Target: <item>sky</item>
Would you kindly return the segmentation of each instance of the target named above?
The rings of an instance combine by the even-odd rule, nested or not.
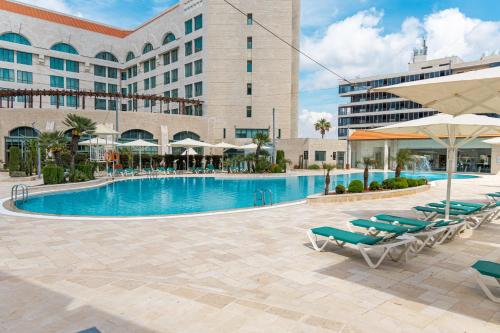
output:
[[[426,38],[429,49],[428,58],[436,58],[455,55],[465,60],[476,60],[485,54],[500,53],[500,0],[301,0],[301,50],[346,79],[386,73],[405,71],[413,49],[421,44],[422,37]],[[338,97],[338,77],[302,57],[300,74],[299,136],[304,137],[320,137],[313,125],[320,117],[331,121],[332,129],[325,137],[336,138],[337,114],[338,104],[347,102]],[[17,0],[23,2],[124,28],[131,28],[137,26],[166,8],[176,3],[176,0]]]

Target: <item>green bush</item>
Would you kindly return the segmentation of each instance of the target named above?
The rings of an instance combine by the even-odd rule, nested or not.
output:
[[[395,178],[390,178],[383,180],[382,184],[381,184],[383,189],[388,189],[386,190],[394,189],[395,187],[394,183],[396,182]]]
[[[346,190],[344,185],[340,184],[336,186],[335,189],[336,194],[344,194]]]
[[[311,170],[319,170],[320,168],[320,166],[316,164],[312,164],[308,166],[308,169]]]
[[[263,157],[259,157],[259,158],[255,166],[255,170],[258,174],[259,173],[269,172],[271,168],[271,162],[268,161],[267,158]]]
[[[10,175],[13,176],[14,173],[21,171],[21,152],[19,148],[17,147],[11,147],[9,150],[9,161],[8,166]]]
[[[44,184],[48,185],[49,184],[59,184],[64,183],[64,170],[62,167],[54,165],[46,165],[42,170]]]
[[[273,164],[271,167],[271,173],[282,173],[283,171],[283,170],[280,165],[276,164]]]
[[[414,187],[418,186],[418,181],[419,180],[415,179],[408,178],[407,181],[408,187]]]
[[[85,175],[87,180],[91,180],[95,179],[94,173],[96,168],[96,164],[94,163],[87,163],[83,164],[79,164],[75,169],[81,172]]]
[[[364,186],[362,181],[360,180],[354,180],[349,184],[348,189],[350,193],[362,193],[364,190]]]
[[[422,179],[417,179],[418,186],[420,186],[427,185],[428,184],[428,180],[424,178],[420,178]]]
[[[382,188],[385,189],[389,190],[400,189],[408,188],[409,186],[408,179],[399,177],[401,178],[393,178],[385,179],[382,183]]]
[[[395,189],[401,189],[408,188],[408,182],[406,178],[396,178],[395,182],[394,183]]]
[[[77,169],[75,169],[74,172],[70,173],[69,177],[69,181],[72,182],[81,182],[88,181],[89,179],[85,173]]]
[[[369,190],[372,191],[378,191],[382,189],[382,187],[380,183],[376,181],[372,181],[369,186]]]

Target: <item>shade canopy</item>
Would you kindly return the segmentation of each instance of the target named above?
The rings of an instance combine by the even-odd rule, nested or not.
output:
[[[94,135],[117,135],[120,133],[116,131],[103,124],[97,124],[95,130],[91,133]]]
[[[159,147],[159,145],[154,143],[153,143],[140,139],[133,141],[122,144],[121,145],[121,146],[128,147]]]
[[[120,145],[120,144],[111,140],[100,138],[92,138],[92,139],[79,142],[78,145],[83,146],[116,146]]]
[[[452,173],[456,164],[456,158],[458,149],[479,136],[489,134],[498,134],[500,131],[500,119],[489,117],[469,114],[455,117],[445,114],[439,114],[433,116],[396,124],[380,128],[372,129],[374,131],[384,133],[407,134],[425,134],[447,149],[447,167],[448,173],[447,192],[445,218],[449,219],[451,192]],[[463,138],[459,142],[457,138]]]
[[[202,147],[208,147],[212,148],[214,146],[208,143],[195,140],[188,138],[182,140],[170,143],[170,146],[173,147],[183,147],[187,148]]]
[[[257,144],[253,143],[251,143],[238,147],[238,149],[245,150],[256,150],[257,148]],[[266,146],[262,146],[261,149],[270,150],[272,149],[272,147]]]
[[[235,145],[230,144],[225,142],[221,142],[212,146],[215,148],[230,149],[239,149],[239,147]]]
[[[500,137],[495,137],[497,138],[494,138],[482,141],[485,143],[493,145],[500,145]]]
[[[184,156],[188,155],[191,156],[198,155],[198,154],[193,148],[189,148],[187,149],[180,155]]]
[[[440,112],[453,115],[472,114],[493,113],[500,114],[500,67],[490,68],[435,78],[405,83],[389,86],[371,89],[372,92],[386,92],[411,100],[420,104],[424,107],[435,109]]]

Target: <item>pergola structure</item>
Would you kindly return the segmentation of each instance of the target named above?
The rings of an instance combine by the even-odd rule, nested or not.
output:
[[[120,100],[124,99],[128,100],[132,100],[136,112],[137,110],[137,100],[159,101],[160,113],[163,113],[163,106],[166,106],[165,110],[170,110],[170,104],[174,103],[178,104],[179,114],[186,114],[186,105],[200,106],[202,101],[195,99],[191,99],[168,97],[157,95],[131,94],[125,95],[118,92],[114,93],[79,90],[65,90],[43,89],[6,89],[0,91],[0,108],[14,108],[14,103],[15,97],[24,97],[24,108],[33,108],[35,104],[35,97],[38,97],[38,106],[42,109],[42,98],[45,96],[56,96],[56,108],[60,107],[60,97],[65,96],[73,96],[76,98],[75,109],[85,109],[86,105],[86,99],[94,99],[102,98]],[[3,105],[3,101],[6,97],[6,106]],[[153,112],[153,105],[150,103],[151,112]],[[115,110],[118,111],[118,102]]]

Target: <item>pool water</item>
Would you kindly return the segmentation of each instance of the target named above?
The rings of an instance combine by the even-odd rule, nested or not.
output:
[[[272,191],[274,204],[296,201],[303,199],[310,195],[323,192],[324,186],[324,176],[293,176],[291,177],[261,178],[171,177],[151,179],[134,179],[119,181],[99,187],[32,196],[25,202],[16,202],[17,208],[31,212],[62,215],[89,216],[142,216],[195,213],[253,207],[255,190],[268,189]],[[331,186],[332,190],[337,184],[347,185],[351,180],[363,180],[362,172],[348,175],[331,175]],[[434,173],[425,174],[403,173],[402,177],[417,178],[426,178],[430,180],[446,179],[447,175]],[[370,172],[370,181],[376,180],[380,182],[384,179],[392,177],[394,173]],[[476,176],[454,175],[455,178],[473,178]]]

